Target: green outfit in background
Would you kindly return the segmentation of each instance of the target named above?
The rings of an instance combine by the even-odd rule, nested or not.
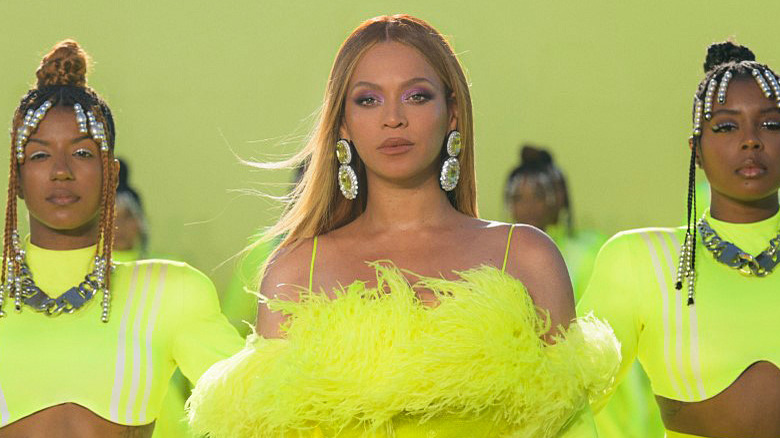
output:
[[[595,417],[596,424],[600,438],[646,438],[661,437],[663,433],[663,425],[652,392],[648,378],[638,363],[634,363],[622,383],[618,386],[609,402]],[[563,226],[549,226],[547,231],[562,253],[571,277],[576,301],[579,302],[589,282],[598,252],[607,239],[604,235],[594,230],[579,230],[572,235]]]
[[[606,319],[612,326],[622,345],[623,360],[618,380],[627,374],[636,356],[650,379],[654,393],[669,399],[691,402],[706,400],[726,389],[752,364],[758,361],[780,362],[780,337],[773,335],[780,332],[780,322],[776,310],[780,304],[780,275],[776,273],[763,277],[747,276],[715,260],[711,253],[699,243],[696,247],[696,288],[695,305],[687,306],[687,290],[675,290],[675,284],[680,245],[685,229],[650,228],[619,233],[606,244],[599,254],[590,284],[578,307],[580,313],[594,312],[597,317]],[[707,210],[705,216],[711,227],[725,240],[754,255],[764,250],[780,229],[780,213],[761,222],[742,224],[728,223],[713,219]],[[593,406],[597,410],[606,402],[606,398]],[[669,431],[667,436],[682,436]]]
[[[223,311],[230,322],[239,332],[243,336],[249,335],[256,319],[258,298],[255,294],[259,289],[259,281],[260,271],[264,263],[278,243],[277,239],[258,243],[250,248],[246,253],[240,256],[229,284],[221,299]]]

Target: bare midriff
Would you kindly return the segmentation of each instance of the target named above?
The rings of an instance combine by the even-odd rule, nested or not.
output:
[[[770,362],[762,361],[749,366],[731,385],[714,397],[698,402],[683,402],[655,395],[665,426],[668,430],[705,437],[720,438],[738,438],[742,437],[771,438],[780,437],[780,369]]]
[[[47,408],[20,419],[0,429],[0,438],[151,438],[154,427],[154,423],[138,426],[131,426],[114,423],[104,419],[83,406],[71,403],[66,403]]]

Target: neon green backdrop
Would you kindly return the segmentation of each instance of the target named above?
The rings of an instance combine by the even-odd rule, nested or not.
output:
[[[691,101],[708,43],[734,35],[754,50],[760,60],[780,69],[777,29],[778,2],[688,1],[493,1],[225,1],[74,1],[6,0],[0,3],[0,117],[8,125],[15,105],[31,83],[40,58],[58,40],[75,37],[96,60],[90,82],[113,106],[118,127],[117,152],[131,163],[134,183],[143,194],[150,219],[152,252],[181,257],[213,276],[219,286],[225,285],[233,263],[217,266],[241,249],[256,228],[273,222],[280,209],[276,203],[237,192],[249,188],[276,194],[283,194],[290,172],[251,171],[236,158],[275,159],[299,146],[320,104],[330,66],[339,44],[360,21],[379,14],[405,12],[424,18],[450,37],[471,80],[475,112],[480,210],[484,218],[506,219],[501,198],[502,180],[517,160],[519,143],[527,140],[551,147],[569,177],[577,222],[611,233],[629,227],[678,224],[683,216]],[[9,146],[4,147],[0,159],[7,164]]]

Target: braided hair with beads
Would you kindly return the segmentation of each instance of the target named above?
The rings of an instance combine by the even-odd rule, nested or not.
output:
[[[712,119],[712,110],[716,101],[721,104],[726,103],[728,87],[731,80],[738,77],[753,78],[766,98],[775,100],[778,107],[780,107],[780,80],[775,72],[765,64],[758,63],[752,51],[746,47],[728,41],[713,44],[708,47],[706,59],[703,65],[705,76],[699,84],[694,96],[693,111],[693,131],[690,139],[691,153],[688,178],[687,207],[687,225],[685,237],[682,245],[675,288],[680,291],[686,281],[688,288],[687,305],[693,305],[695,292],[695,252],[697,236],[695,197],[695,182],[696,158],[701,147],[702,117],[707,120]]]
[[[102,280],[103,294],[103,305],[102,320],[107,323],[110,300],[109,288],[113,239],[115,194],[117,182],[114,167],[114,156],[115,128],[111,111],[106,103],[87,83],[86,77],[89,57],[76,41],[64,40],[54,46],[52,50],[44,56],[36,72],[37,84],[22,97],[12,119],[10,163],[3,247],[3,263],[0,272],[0,317],[3,313],[2,307],[6,294],[16,299],[16,311],[21,310],[19,282],[23,260],[18,253],[19,239],[17,229],[18,214],[17,205],[19,169],[24,163],[24,147],[49,109],[60,106],[74,109],[80,131],[87,133],[98,143],[102,165],[102,177],[101,198],[96,255],[96,275]],[[11,282],[16,279],[16,288]]]

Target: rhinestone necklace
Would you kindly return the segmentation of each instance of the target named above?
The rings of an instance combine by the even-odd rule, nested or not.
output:
[[[769,247],[756,256],[754,256],[745,252],[731,242],[723,240],[704,218],[697,222],[697,228],[701,236],[704,247],[711,252],[717,261],[738,270],[745,275],[762,277],[771,273],[775,267],[780,261],[778,257],[780,256],[780,233],[769,241]]]

